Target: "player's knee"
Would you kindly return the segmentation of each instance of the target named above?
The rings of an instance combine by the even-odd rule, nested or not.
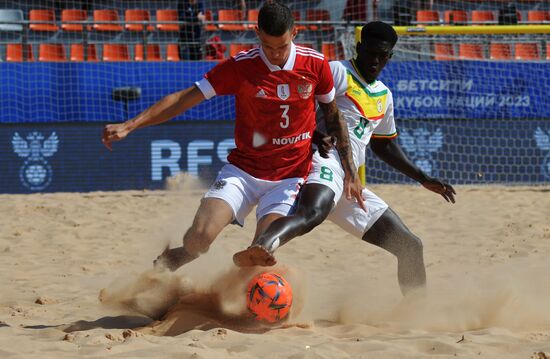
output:
[[[418,237],[413,234],[409,232],[406,237],[406,240],[404,241],[404,245],[401,250],[399,254],[402,255],[418,257],[423,255],[423,246],[422,241]]]
[[[311,231],[314,228],[320,224],[325,220],[328,215],[329,211],[327,211],[322,208],[313,206],[313,207],[307,209],[304,214],[304,227],[307,232]]]
[[[211,244],[214,240],[216,238],[205,229],[207,228],[202,229],[198,228],[191,228],[186,234],[183,241],[184,247],[187,252],[192,255],[197,256],[208,251]]]

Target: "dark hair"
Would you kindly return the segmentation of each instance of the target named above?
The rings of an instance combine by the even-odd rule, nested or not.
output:
[[[370,40],[376,40],[388,42],[393,46],[395,45],[398,39],[398,35],[391,25],[385,23],[380,21],[374,21],[368,23],[362,28],[361,35],[361,42],[365,43]]]
[[[290,9],[285,5],[273,0],[269,1],[269,0],[264,3],[259,12],[258,19],[258,28],[267,34],[273,36],[281,36],[294,27],[294,20]]]

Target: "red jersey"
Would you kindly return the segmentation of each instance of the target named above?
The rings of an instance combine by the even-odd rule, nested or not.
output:
[[[327,60],[317,51],[292,44],[290,56],[283,68],[271,64],[267,59],[261,47],[240,53],[216,66],[206,74],[204,79],[195,83],[207,99],[217,95],[236,95],[235,149],[228,155],[228,161],[256,178],[268,180],[278,180],[286,178],[307,176],[311,165],[311,139],[315,126],[315,99],[327,103],[334,99],[334,91],[333,78]]]

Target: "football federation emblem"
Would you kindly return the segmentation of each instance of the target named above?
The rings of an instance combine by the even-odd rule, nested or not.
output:
[[[277,93],[278,97],[282,100],[286,100],[288,99],[290,95],[290,91],[289,86],[288,84],[278,84],[277,87]]]
[[[303,82],[298,84],[297,89],[299,96],[303,99],[308,99],[311,95],[313,91],[313,85],[309,82]]]
[[[541,166],[542,174],[545,178],[550,179],[550,135],[550,131],[547,132],[537,126],[534,136],[537,146],[541,151],[549,151],[549,152],[543,160]]]
[[[443,134],[441,128],[436,129],[435,132],[431,133],[425,128],[418,128],[412,131],[403,130],[398,137],[403,147],[410,155],[416,165],[430,176],[437,176],[437,164],[432,155],[438,151],[443,146]]]
[[[57,152],[59,140],[55,132],[50,135],[48,139],[44,140],[44,135],[38,132],[32,132],[24,139],[16,132],[12,139],[13,150],[18,156],[26,159],[21,168],[19,173],[20,179],[23,185],[33,191],[40,191],[47,187],[51,182],[53,172],[50,164],[46,161],[46,157],[51,157]]]
[[[212,189],[215,190],[220,190],[228,183],[224,180],[218,180],[212,185]]]

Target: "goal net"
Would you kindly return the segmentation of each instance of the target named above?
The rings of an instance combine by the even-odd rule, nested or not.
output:
[[[134,1],[32,0],[14,1],[0,0],[0,107],[0,148],[3,154],[0,166],[5,179],[0,192],[67,191],[137,188],[162,188],[167,177],[184,170],[209,182],[226,161],[227,152],[233,145],[234,98],[223,96],[207,101],[165,125],[143,130],[108,153],[99,142],[102,125],[131,118],[166,95],[190,86],[219,61],[257,45],[254,25],[262,0],[138,0]],[[515,7],[501,1],[484,2],[341,0],[285,0],[295,17],[300,32],[294,42],[318,50],[331,60],[348,59],[354,56],[357,27],[372,19],[392,23],[401,35],[392,59],[379,78],[393,91],[399,143],[415,163],[430,175],[445,178],[453,183],[547,183],[550,179],[549,50],[550,4],[542,1],[519,2]],[[369,150],[367,155],[367,183],[400,183],[408,180],[375,158]]]

